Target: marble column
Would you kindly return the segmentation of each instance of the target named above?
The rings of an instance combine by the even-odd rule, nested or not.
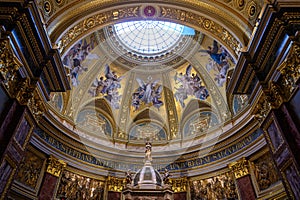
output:
[[[249,161],[248,161],[244,158],[241,159],[235,162],[229,164],[229,168],[231,169],[234,174],[238,191],[239,197],[242,200],[255,200],[256,198],[256,196],[254,188],[252,184],[252,183],[249,170]]]
[[[56,158],[52,156],[51,155],[48,159],[48,163],[45,175],[44,176],[41,187],[40,186],[39,196],[39,200],[50,200],[54,199],[54,196],[58,187],[59,182],[60,178],[62,172],[66,166],[66,163],[63,161]]]

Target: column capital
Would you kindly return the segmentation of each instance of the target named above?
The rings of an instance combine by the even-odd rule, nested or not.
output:
[[[230,163],[228,166],[232,172],[233,172],[236,179],[240,178],[249,174],[250,174],[249,169],[249,161],[247,160],[244,157],[242,158],[240,160]]]
[[[48,161],[48,165],[46,171],[46,172],[54,176],[59,177],[64,168],[67,166],[66,162],[63,161],[58,159],[51,155],[50,154],[50,158],[49,156],[47,163]]]

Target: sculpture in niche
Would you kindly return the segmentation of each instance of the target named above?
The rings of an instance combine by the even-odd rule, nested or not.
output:
[[[219,48],[219,44],[214,39],[212,46],[207,46],[209,47],[205,50],[199,50],[199,52],[203,52],[208,54],[210,57],[209,61],[206,65],[207,72],[211,72],[212,69],[214,74],[214,79],[217,85],[217,86],[222,87],[226,81],[227,77],[226,76],[229,69],[231,65],[231,63],[235,63],[233,59],[229,54],[224,47],[220,46]]]
[[[78,86],[79,84],[78,75],[88,70],[88,68],[84,66],[82,66],[83,61],[87,59],[90,60],[97,59],[100,57],[96,54],[92,54],[91,52],[95,47],[97,44],[94,35],[91,35],[91,36],[80,41],[72,47],[64,57],[63,59],[63,63],[65,67],[69,69],[69,73],[68,75],[70,78],[73,86]]]
[[[61,181],[60,181],[56,197],[59,198],[65,198],[71,200],[82,200],[86,199],[99,200],[103,200],[104,182],[94,179],[87,177],[81,176],[68,171],[64,171],[62,175]]]
[[[217,199],[232,200],[236,200],[238,199],[237,192],[233,178],[233,174],[229,173],[225,173],[220,175],[206,179],[198,180],[191,181],[190,186],[191,195],[191,199],[196,200],[213,200]]]
[[[189,96],[193,96],[198,99],[202,100],[206,100],[207,99],[209,95],[208,91],[204,85],[203,84],[201,79],[197,73],[192,73],[192,66],[190,65],[186,68],[186,72],[185,74],[181,73],[176,73],[174,77],[175,81],[175,84],[179,86],[175,87],[176,93],[175,91],[174,96],[177,102],[179,102],[182,108],[185,108],[185,102],[184,102]]]
[[[95,97],[99,96],[103,96],[110,104],[114,109],[119,109],[120,105],[120,100],[122,95],[120,95],[118,90],[121,88],[121,80],[125,77],[123,76],[118,77],[115,72],[110,69],[109,65],[105,64],[105,79],[102,75],[99,79],[97,77],[95,81],[94,81],[91,87],[88,91],[91,96]]]
[[[43,163],[44,161],[33,153],[29,151],[27,151],[24,159],[20,164],[19,170],[17,173],[16,180],[23,184],[35,189],[38,180],[43,166]]]
[[[138,81],[139,86],[132,95],[132,103],[131,103],[134,108],[134,111],[137,111],[143,103],[145,105],[152,105],[158,109],[163,105],[163,102],[161,100],[161,95],[163,88],[163,86],[158,84],[159,80],[152,81],[152,77],[150,76],[148,76],[147,82],[145,82],[141,79],[140,78],[136,78],[137,83]]]
[[[274,183],[278,181],[278,176],[276,171],[273,165],[273,163],[269,155],[267,154],[254,161],[255,172],[255,176],[260,190],[263,190],[268,188]]]

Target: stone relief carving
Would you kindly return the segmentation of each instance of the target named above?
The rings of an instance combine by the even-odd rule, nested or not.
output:
[[[278,181],[278,176],[276,172],[272,161],[270,156],[266,154],[263,156],[254,161],[254,170],[257,183],[260,190],[263,190],[268,188],[274,183]]]
[[[43,166],[44,160],[39,157],[33,153],[29,151],[27,151],[25,155],[25,157],[21,163],[19,169],[16,176],[16,180],[23,184],[24,184],[32,188],[36,188],[41,172]]]
[[[225,173],[220,175],[213,177],[205,179],[191,181],[190,183],[191,199],[196,200],[201,200],[205,199],[205,200],[226,199],[238,199],[238,197],[236,187],[233,178],[233,174],[231,173]]]
[[[68,171],[64,171],[60,182],[56,197],[59,198],[65,198],[71,200],[87,200],[85,199],[94,200],[103,200],[104,182],[94,179],[87,177],[82,176]]]

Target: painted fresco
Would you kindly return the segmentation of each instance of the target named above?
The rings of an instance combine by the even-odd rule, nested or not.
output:
[[[130,130],[129,137],[130,140],[142,140],[146,138],[154,138],[154,140],[165,140],[167,139],[166,134],[163,128],[156,124],[152,123],[142,123],[135,126]]]
[[[110,123],[101,113],[97,113],[96,111],[92,110],[86,110],[82,111],[78,114],[77,121],[78,126],[85,129],[97,134],[112,136],[112,127]]]
[[[83,66],[83,64],[82,64],[84,60],[92,60],[97,59],[100,57],[96,54],[91,53],[91,52],[97,45],[96,39],[95,38],[93,34],[81,40],[72,47],[63,58],[63,62],[64,66],[68,69],[68,75],[70,78],[70,84],[74,86],[78,86],[79,85],[79,81],[78,76],[82,73],[87,71],[88,70],[88,66]]]
[[[159,80],[155,80],[153,81],[151,76],[148,76],[146,83],[145,81],[144,81],[140,78],[136,78],[137,83],[138,81],[139,86],[134,92],[132,95],[132,102],[131,104],[134,108],[134,112],[135,111],[139,110],[141,104],[147,105],[151,106],[152,105],[158,109],[163,105],[163,103],[161,99],[161,95],[163,88],[163,86],[159,84]]]
[[[192,67],[190,64],[186,69],[186,70],[185,74],[176,72],[175,77],[174,75],[175,85],[175,91],[174,96],[177,102],[179,102],[182,108],[185,108],[186,103],[185,102],[186,99],[190,96],[200,100],[205,100],[209,97],[209,93],[206,87],[197,73],[192,73]]]
[[[215,125],[218,124],[218,120],[216,115],[214,113],[207,111],[203,112],[198,112],[190,117],[186,122],[184,125],[183,129],[183,133],[184,137],[186,137],[192,135],[204,133],[206,130]]]
[[[227,78],[227,73],[229,69],[235,65],[233,58],[231,56],[224,47],[218,44],[217,41],[213,40],[213,44],[208,46],[207,49],[202,49],[198,51],[204,55],[208,55],[209,57],[208,61],[206,64],[206,68],[208,72],[212,75],[213,79],[218,87],[223,87],[226,82]]]
[[[116,72],[111,70],[108,64],[106,64],[105,67],[105,76],[102,76],[98,79],[97,77],[88,91],[89,93],[92,97],[96,97],[98,96],[103,97],[110,103],[111,107],[115,109],[119,109],[120,107],[120,100],[122,95],[119,94],[119,89],[121,88],[121,84],[120,81],[125,77],[123,76],[117,76]]]

